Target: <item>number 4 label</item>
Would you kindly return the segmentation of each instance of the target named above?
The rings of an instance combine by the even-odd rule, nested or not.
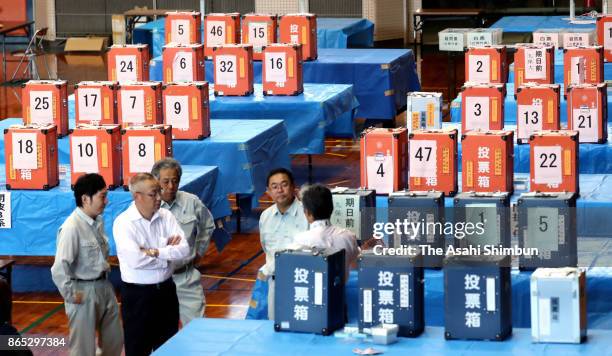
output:
[[[12,133],[12,147],[13,169],[37,169],[37,137],[36,133]]]
[[[366,165],[368,188],[375,189],[377,193],[386,194],[393,192],[394,172],[393,161],[393,157],[389,155],[385,156],[381,154],[377,154],[376,156],[367,156]]]
[[[434,140],[411,140],[409,143],[410,160],[409,164],[410,174],[411,177],[422,177],[420,178],[436,177],[437,173],[437,142]]]
[[[560,184],[562,181],[562,172],[561,168],[562,164],[561,159],[561,146],[536,146],[534,149],[534,155],[535,165],[534,182],[537,184]]]
[[[148,136],[133,136],[128,139],[129,153],[129,168],[130,172],[149,172],[155,163],[154,152],[154,137]]]
[[[97,140],[95,136],[71,136],[72,151],[71,153],[73,169],[74,172],[95,173],[99,173],[97,149]]]
[[[490,70],[491,72],[490,63],[490,56],[486,55],[469,55],[469,81],[479,83],[490,83]]]

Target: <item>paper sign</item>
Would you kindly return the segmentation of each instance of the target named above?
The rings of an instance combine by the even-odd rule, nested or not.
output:
[[[410,177],[418,177],[425,178],[437,176],[437,141],[433,140],[409,140],[409,153],[410,157],[409,164],[409,169]]]
[[[0,229],[10,229],[11,227],[12,216],[11,211],[11,192],[0,192]]]
[[[206,21],[206,46],[211,47],[220,46],[225,44],[225,34],[226,30],[224,21]]]
[[[584,57],[577,56],[571,57],[570,80],[570,84],[581,84],[585,83],[586,77],[586,62]]]
[[[130,172],[150,172],[155,162],[154,145],[154,137],[148,136],[132,136],[128,138],[129,160],[129,168]]]
[[[542,114],[542,105],[518,105],[517,117],[518,129],[518,139],[528,139],[533,132],[542,130],[542,123],[543,119]]]
[[[597,108],[581,108],[577,109],[572,109],[572,119],[572,130],[576,130],[579,131],[579,142],[598,142],[598,131],[599,127],[598,116],[598,112]]]
[[[175,54],[172,64],[172,81],[177,82],[189,82],[194,81],[193,68],[193,52],[180,51]]]
[[[486,55],[469,55],[469,77],[468,81],[478,83],[489,83],[491,70],[490,65],[490,56]]]
[[[97,138],[94,136],[72,136],[71,141],[72,169],[74,172],[95,173],[99,173],[98,161]]]
[[[266,22],[248,22],[248,33],[249,43],[253,45],[254,48],[260,48],[263,46],[268,44],[268,31]]]
[[[116,73],[117,81],[137,81],[137,61],[135,55],[118,55],[115,57],[116,61]]]
[[[490,110],[490,98],[488,97],[469,96],[465,98],[466,112],[466,125],[465,123],[466,130],[489,130]]]
[[[265,70],[266,74],[265,81],[268,82],[285,83],[287,79],[286,78],[286,54],[282,52],[266,52],[265,55]]]
[[[189,108],[188,104],[189,100],[188,96],[171,96],[167,95],[165,98],[165,113],[166,123],[172,126],[173,129],[178,129],[187,130],[189,127]]]
[[[79,88],[77,92],[78,92],[78,112],[80,120],[95,121],[101,121],[102,117],[101,90],[97,88]]]
[[[215,84],[226,85],[231,87],[235,87],[237,83],[237,69],[236,71],[237,64],[236,55],[220,55],[215,57]]]
[[[375,156],[367,156],[366,163],[367,180],[369,189],[374,189],[377,193],[386,194],[393,192],[394,171],[393,158],[391,155],[386,155],[378,154]]]
[[[527,48],[524,50],[525,56],[525,80],[542,80],[546,79],[546,71],[547,65],[546,61],[545,50],[540,48]]]
[[[121,90],[121,101],[122,123],[145,123],[145,115],[144,90]]]
[[[16,169],[37,169],[37,133],[21,133],[13,132],[12,137],[12,146],[13,168]]]
[[[38,124],[42,125],[53,124],[53,96],[51,91],[30,91],[30,113],[31,123]]]
[[[177,19],[176,20],[172,20],[171,25],[171,37],[170,42],[176,42],[180,44],[191,44],[192,42],[190,36],[190,20]]]
[[[560,146],[534,146],[534,157],[531,158],[534,159],[534,184],[560,184],[562,181],[562,150]]]

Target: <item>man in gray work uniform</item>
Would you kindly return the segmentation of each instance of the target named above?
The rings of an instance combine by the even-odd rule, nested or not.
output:
[[[192,194],[178,190],[182,172],[181,164],[173,158],[165,158],[155,163],[151,173],[159,181],[162,191],[162,208],[166,208],[172,212],[184,232],[190,248],[190,254],[188,258],[176,262],[173,277],[176,286],[180,312],[180,319],[183,326],[195,318],[203,316],[205,305],[205,297],[201,282],[201,275],[195,266],[199,257],[204,256],[208,247],[212,233],[215,227],[213,218],[210,212],[198,197]]]
[[[107,203],[107,187],[103,177],[97,174],[85,174],[79,178],[74,186],[74,194],[77,207],[58,230],[56,255],[51,271],[53,280],[64,299],[66,312],[69,320],[70,337],[70,355],[87,356],[96,354],[96,331],[99,332],[99,344],[102,355],[120,355],[123,347],[123,335],[119,317],[119,310],[114,291],[108,278],[110,267],[107,261],[109,253],[108,239],[104,233],[102,214]]]

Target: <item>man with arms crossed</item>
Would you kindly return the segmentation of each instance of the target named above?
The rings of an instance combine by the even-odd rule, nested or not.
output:
[[[121,311],[123,320],[126,356],[134,356],[147,355],[159,347],[178,331],[179,317],[179,308],[175,285],[172,279],[174,270],[173,261],[179,261],[189,256],[189,246],[177,221],[170,211],[161,208],[161,189],[159,183],[150,173],[138,173],[130,179],[129,185],[134,201],[128,208],[116,218],[113,227],[113,234],[116,243],[122,282],[122,300]]]
[[[260,269],[261,275],[257,277],[263,280],[267,279],[269,284],[268,293],[268,318],[274,321],[274,279],[273,279],[275,264],[274,254],[289,247],[293,242],[294,236],[298,233],[307,230],[308,226],[301,202],[296,197],[295,185],[292,173],[288,170],[283,168],[279,168],[271,171],[268,176],[267,181],[267,192],[273,200],[275,204],[266,209],[261,215],[259,223],[260,239],[266,258],[266,264]]]
[[[53,280],[65,301],[65,307],[69,322],[70,336],[69,335],[70,354],[77,356],[96,355],[96,331],[99,331],[99,344],[102,355],[120,355],[123,347],[123,339],[119,317],[119,310],[114,291],[108,279],[110,267],[107,261],[109,253],[108,239],[104,232],[102,214],[107,203],[107,186],[102,176],[94,173],[80,176],[74,186],[74,194],[77,207],[58,230],[57,241],[57,250],[54,263],[51,270]]]
[[[155,163],[151,172],[158,180],[161,186],[161,196],[162,200],[161,207],[169,210],[174,215],[183,231],[191,251],[186,259],[175,262],[173,278],[176,286],[179,303],[180,319],[183,327],[193,319],[203,316],[205,305],[205,297],[201,282],[201,274],[195,267],[198,258],[205,255],[212,233],[215,227],[212,215],[198,197],[192,194],[178,190],[182,173],[181,163],[172,158],[165,158]]]

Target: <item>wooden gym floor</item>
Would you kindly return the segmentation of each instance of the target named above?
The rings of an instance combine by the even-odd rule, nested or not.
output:
[[[269,197],[265,196],[261,199],[261,207],[243,221],[247,231],[239,234],[233,233],[232,240],[221,254],[217,253],[213,243],[200,263],[199,269],[202,273],[202,284],[205,289],[207,306],[205,313],[207,317],[243,319],[245,315],[258,268],[264,264],[264,256],[261,248],[257,231],[257,216],[262,210],[270,205]],[[67,319],[64,312],[63,301],[59,293],[13,293],[13,325],[21,332],[28,335],[49,336],[68,336]],[[313,156],[313,169],[315,181],[334,186],[351,186],[355,187],[359,185],[359,151],[358,142],[351,139],[328,138],[325,143],[326,151],[324,155]],[[47,56],[47,60],[56,64],[58,77],[67,80],[70,87],[82,80],[106,80],[105,57],[100,55],[54,54]],[[422,68],[421,74],[423,90],[442,91],[447,99],[447,70],[449,63],[446,56],[426,50],[424,56],[428,68]],[[19,86],[0,86],[0,119],[20,117],[21,113]],[[293,156],[292,165],[298,184],[306,183],[308,174],[307,155]],[[18,265],[33,265],[48,268],[53,262],[53,257],[19,257],[3,256],[0,250],[0,257],[10,257],[16,260]],[[35,349],[35,354],[46,355],[65,355],[68,351],[68,347],[57,349]],[[457,78],[455,85],[461,86],[463,79],[463,62],[458,60],[456,64]],[[42,78],[47,77],[43,65],[38,65],[42,70]],[[14,66],[9,64],[8,75],[12,75]],[[404,114],[398,116],[396,122],[400,122]],[[112,261],[117,264],[116,258]]]

